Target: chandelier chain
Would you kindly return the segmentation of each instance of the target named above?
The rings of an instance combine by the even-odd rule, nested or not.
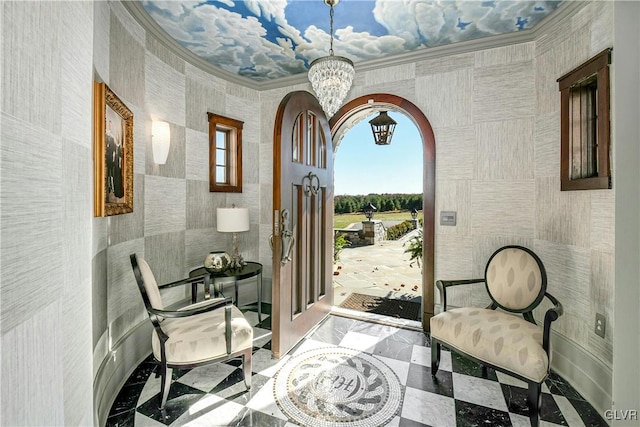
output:
[[[334,12],[333,3],[331,3],[330,6],[330,48],[329,52],[330,56],[334,55],[333,46],[333,32],[334,32],[333,28],[333,24]]]

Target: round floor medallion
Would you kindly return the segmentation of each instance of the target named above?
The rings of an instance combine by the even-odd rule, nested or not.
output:
[[[370,427],[386,425],[396,415],[402,401],[402,389],[397,375],[385,364],[371,355],[355,350],[343,348],[320,348],[297,355],[288,360],[275,376],[274,389],[275,399],[279,407],[291,420],[305,426],[315,426]]]

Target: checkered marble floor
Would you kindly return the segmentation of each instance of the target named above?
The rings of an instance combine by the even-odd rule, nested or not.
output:
[[[440,367],[435,379],[430,374],[430,350],[428,337],[421,332],[331,315],[293,349],[279,360],[271,358],[270,317],[263,315],[263,321],[259,324],[256,311],[246,311],[245,316],[255,325],[252,388],[249,392],[244,386],[239,360],[205,366],[188,371],[175,371],[164,415],[159,409],[160,379],[155,376],[156,365],[151,357],[139,365],[118,394],[106,423],[107,427],[140,426],[176,426],[187,425],[210,426],[296,426],[279,409],[273,398],[274,374],[292,356],[318,347],[337,346],[351,348],[373,355],[390,367],[399,377],[403,390],[403,401],[397,416],[387,425],[412,427],[431,426],[529,426],[525,383],[489,369],[488,379],[482,378],[480,366],[448,351],[443,351]],[[543,388],[541,426],[607,426],[605,422],[595,409],[587,402],[561,377],[552,373]]]

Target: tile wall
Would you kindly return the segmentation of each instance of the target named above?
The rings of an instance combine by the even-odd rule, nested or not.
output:
[[[92,393],[91,356],[92,292],[91,251],[92,175],[91,160],[93,5],[89,2],[1,2],[0,7],[1,84],[0,129],[0,181],[1,185],[0,242],[0,304],[1,398],[0,425],[91,425],[93,421]]]

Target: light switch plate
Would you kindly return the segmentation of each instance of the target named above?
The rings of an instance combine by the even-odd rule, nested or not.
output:
[[[457,212],[455,211],[440,211],[440,225],[445,226],[455,226],[457,222]]]

